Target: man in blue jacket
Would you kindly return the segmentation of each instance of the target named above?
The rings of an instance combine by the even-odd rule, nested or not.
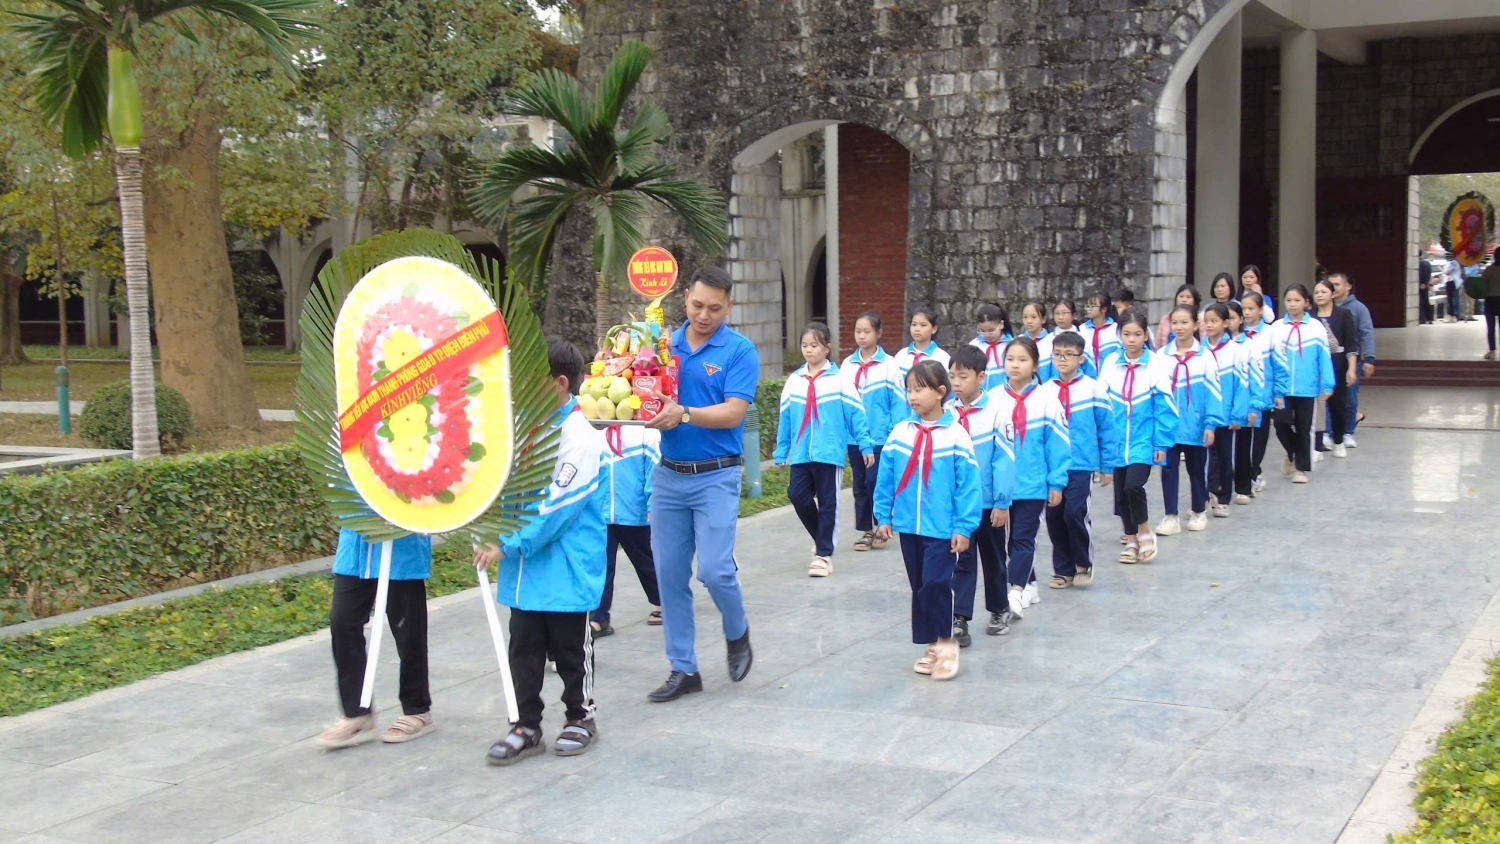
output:
[[[541,729],[543,706],[541,695],[547,660],[553,660],[564,685],[562,697],[567,719],[554,744],[557,756],[573,756],[586,752],[598,735],[593,704],[593,651],[589,612],[599,606],[607,567],[601,551],[607,538],[599,476],[603,439],[579,411],[575,396],[585,364],[583,353],[567,341],[555,338],[548,340],[550,365],[558,396],[559,409],[551,424],[561,427],[561,438],[553,475],[534,517],[522,530],[474,551],[475,567],[488,567],[498,561],[497,600],[510,608],[509,655],[520,719],[488,752],[489,764],[506,766],[545,750]]]
[[[1356,298],[1351,277],[1344,273],[1336,273],[1329,277],[1335,288],[1335,303],[1348,309],[1354,317],[1359,336],[1360,365],[1356,382],[1348,387],[1348,417],[1345,445],[1353,449],[1356,445],[1351,435],[1357,428],[1359,417],[1358,407],[1360,386],[1364,378],[1372,376],[1375,371],[1376,349],[1376,336],[1369,308]]]

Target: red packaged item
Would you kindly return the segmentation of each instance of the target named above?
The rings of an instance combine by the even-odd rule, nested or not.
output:
[[[660,369],[658,374],[653,376],[636,376],[633,380],[633,394],[641,400],[641,406],[636,416],[639,421],[650,421],[662,410],[663,402],[656,396],[665,395],[674,401],[678,400],[678,359],[674,356],[668,365]]]

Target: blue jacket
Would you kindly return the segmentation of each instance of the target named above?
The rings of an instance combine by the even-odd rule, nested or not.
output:
[[[1095,378],[1081,374],[1066,385],[1067,401],[1063,401],[1063,383],[1055,378],[1044,385],[1049,390],[1064,412],[1068,427],[1068,435],[1071,446],[1069,472],[1109,473],[1121,465],[1121,446],[1112,403],[1105,385]]]
[[[1262,322],[1259,326],[1249,328],[1242,332],[1237,339],[1242,346],[1248,369],[1250,384],[1249,411],[1261,414],[1273,407],[1272,388],[1270,369],[1269,323]]]
[[[1373,363],[1376,359],[1376,335],[1371,314],[1367,306],[1357,299],[1356,295],[1351,292],[1344,301],[1336,303],[1347,308],[1354,317],[1359,336],[1360,363]]]
[[[899,533],[945,539],[956,535],[971,536],[978,527],[982,509],[979,467],[975,458],[971,439],[958,423],[953,412],[946,412],[936,423],[921,423],[915,420],[905,420],[896,425],[883,448],[874,499],[874,516],[877,524],[890,525]],[[931,461],[927,462],[925,447],[922,454],[913,455],[920,436],[931,443]],[[904,488],[897,492],[909,468],[910,474]]]
[[[905,404],[905,391],[899,380],[894,358],[877,346],[875,357],[869,362],[862,361],[858,350],[844,361],[841,372],[849,385],[855,385],[864,409],[871,442],[876,448],[883,445],[894,425],[909,414],[909,409]],[[848,445],[859,445],[851,440]]]
[[[1171,393],[1177,416],[1176,443],[1191,446],[1204,446],[1205,432],[1221,427],[1226,424],[1217,366],[1212,355],[1200,345],[1185,353],[1179,353],[1174,342],[1154,357],[1153,364],[1159,368],[1159,378]]]
[[[1013,500],[1045,500],[1051,490],[1063,490],[1067,487],[1072,450],[1067,419],[1054,391],[1033,383],[1019,395],[1004,386],[991,398],[997,405],[1001,434],[1014,442],[1015,463]],[[1024,429],[1017,421],[1019,400],[1024,400]]]
[[[848,459],[847,447],[851,442],[857,444],[863,455],[874,453],[864,409],[858,393],[842,375],[840,369],[830,361],[812,377],[805,364],[786,379],[780,400],[780,411],[776,445],[772,459],[779,464],[825,463],[843,467]],[[814,404],[810,414],[808,407],[808,388],[813,390]]]
[[[660,431],[640,426],[618,425],[604,429],[605,448],[601,456],[601,484],[605,497],[605,524],[632,526],[649,526],[649,506],[654,468],[660,461]]]
[[[1109,394],[1121,440],[1120,465],[1164,465],[1164,461],[1155,461],[1154,452],[1165,452],[1177,442],[1177,412],[1168,383],[1162,383],[1156,361],[1161,354],[1147,350],[1133,363],[1127,360],[1123,351],[1106,362],[1101,379]]]
[[[378,543],[369,543],[360,534],[348,529],[340,529],[333,569],[334,574],[369,580],[378,579],[381,556]],[[432,543],[429,536],[415,534],[393,541],[390,580],[425,580],[431,575]]]
[[[1107,318],[1102,325],[1097,325],[1091,320],[1084,322],[1077,330],[1085,339],[1085,358],[1091,361],[1098,370],[1102,372],[1104,363],[1123,350],[1119,335],[1118,324],[1111,318]]]
[[[1292,322],[1288,314],[1273,324],[1270,332],[1272,393],[1275,398],[1294,397],[1315,397],[1334,390],[1334,375],[1326,328],[1315,318],[1305,312],[1299,321]]]
[[[1212,355],[1217,367],[1224,421],[1223,425],[1247,425],[1250,411],[1251,386],[1247,353],[1242,345],[1227,332],[1216,349],[1205,336],[1201,346],[1207,353]]]
[[[1038,370],[1038,381],[1045,384],[1058,378],[1057,370],[1053,360],[1055,339],[1061,332],[1054,331],[1046,335],[1038,344],[1040,364]],[[1092,378],[1098,378],[1098,370],[1086,347],[1080,366],[1080,373]],[[1081,329],[1068,329],[1072,333],[1077,333],[1082,336]]]
[[[976,336],[969,344],[983,351],[986,357],[986,375],[984,389],[988,391],[1002,387],[1007,380],[1003,363],[1005,347],[1013,338],[1010,334],[1006,332],[999,343],[991,344],[981,335]]]
[[[952,357],[939,346],[936,340],[931,340],[925,349],[918,351],[913,343],[909,343],[894,355],[894,364],[896,371],[896,381],[899,391],[899,404],[905,406],[907,397],[906,376],[919,360],[931,359],[938,361],[947,370]],[[909,407],[901,411],[904,415],[903,419],[910,415]]]
[[[552,424],[561,426],[561,440],[552,479],[530,522],[521,531],[501,539],[502,556],[497,576],[497,599],[503,605],[524,610],[548,612],[587,612],[600,606],[607,564],[601,551],[606,545],[605,496],[601,491],[600,464],[604,445],[601,434],[576,410],[576,401],[572,400],[559,411]]]
[[[966,406],[955,397],[947,407],[970,437],[979,469],[981,507],[985,509],[997,508],[1009,509],[1014,487],[1014,454],[1013,441],[1005,437],[998,414],[998,404],[992,400],[992,393],[983,392],[972,405]]]

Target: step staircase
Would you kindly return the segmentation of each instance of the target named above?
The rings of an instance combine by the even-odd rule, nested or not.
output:
[[[1484,388],[1500,388],[1500,362],[1484,361],[1447,361],[1379,359],[1376,365],[1376,374],[1364,380],[1362,386]]]

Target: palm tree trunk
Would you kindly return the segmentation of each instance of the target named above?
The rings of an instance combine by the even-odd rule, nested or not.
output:
[[[115,151],[117,179],[120,200],[123,255],[130,320],[130,374],[132,405],[133,456],[138,459],[160,455],[160,439],[156,409],[154,374],[150,345],[149,282],[142,189],[143,161],[139,147],[117,147]]]
[[[610,290],[604,274],[600,271],[596,276],[595,301],[595,336],[607,344],[608,340],[605,336],[612,324],[610,316]]]

